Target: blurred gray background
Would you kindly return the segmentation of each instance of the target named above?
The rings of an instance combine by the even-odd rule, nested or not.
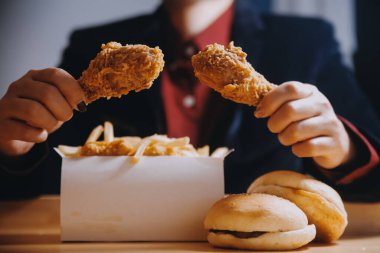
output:
[[[68,37],[73,30],[82,27],[90,26],[130,17],[153,11],[160,4],[161,0],[67,0],[63,1],[57,0],[1,0],[0,5],[0,34],[1,38],[0,47],[0,97],[5,93],[8,86],[11,82],[19,78],[30,69],[37,69],[56,66],[59,62],[62,51],[68,43]],[[336,36],[340,42],[345,62],[352,66],[352,55],[355,49],[354,0],[251,0],[256,3],[258,9],[278,13],[295,15],[321,17],[333,23],[336,31]]]

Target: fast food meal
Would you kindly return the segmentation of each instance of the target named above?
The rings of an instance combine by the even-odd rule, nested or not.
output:
[[[332,242],[337,240],[343,233],[347,224],[347,214],[340,196],[333,188],[321,182],[310,177],[296,172],[288,171],[274,171],[261,176],[252,183],[247,192],[250,193],[263,193],[275,195],[287,199],[296,204],[299,208],[303,210],[307,216],[310,223],[315,224],[317,231],[316,240],[324,242]]]
[[[131,91],[139,91],[150,88],[153,82],[162,70],[164,65],[163,54],[159,47],[151,48],[145,45],[127,45],[123,46],[119,43],[115,42],[111,42],[102,45],[102,49],[90,63],[89,67],[83,72],[79,80],[80,85],[85,93],[87,104],[101,97],[118,97],[127,94]]]
[[[235,102],[245,104],[256,107],[263,97],[277,86],[267,81],[262,75],[255,71],[251,65],[246,59],[247,54],[241,50],[242,48],[234,46],[233,42],[231,42],[227,47],[217,44],[208,45],[205,49],[192,57],[192,63],[196,77],[203,83],[220,93],[224,98],[229,99]]]
[[[204,222],[204,225],[208,232],[207,240],[214,246],[226,248],[234,248],[252,250],[288,250],[295,249],[307,244],[315,238],[316,231],[314,225],[308,225],[308,221],[306,216],[296,205],[285,199],[273,195],[255,193],[251,194],[242,194],[230,195],[218,201],[212,206],[208,212]]]
[[[72,147],[72,146],[59,145],[57,149],[66,156],[76,157],[81,156],[119,156],[124,155],[133,157],[133,162],[137,162],[141,156],[177,156],[198,157],[202,156],[223,157],[227,155],[229,151],[227,148],[223,147],[217,149],[210,155],[209,145],[196,149],[192,144],[191,146],[189,137],[177,138],[169,138],[165,135],[157,135],[157,134],[143,138],[131,136],[119,137],[114,137],[114,131],[112,123],[105,121],[104,126],[100,125],[93,129],[91,133],[83,146]],[[104,138],[104,141],[98,141],[99,137],[103,134]]]

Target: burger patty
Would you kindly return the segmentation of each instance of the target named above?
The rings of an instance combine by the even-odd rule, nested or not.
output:
[[[251,232],[242,232],[238,231],[222,230],[216,230],[212,229],[208,232],[217,233],[230,234],[238,238],[255,238],[260,236],[266,233],[267,232],[261,232],[257,231]]]

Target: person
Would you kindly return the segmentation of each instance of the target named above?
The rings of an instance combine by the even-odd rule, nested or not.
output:
[[[117,135],[147,136],[155,133],[166,134],[172,137],[189,136],[195,146],[210,145],[212,149],[222,145],[236,150],[225,159],[225,193],[245,192],[250,183],[257,177],[272,170],[287,169],[311,174],[335,187],[347,199],[358,198],[372,200],[379,197],[379,175],[380,125],[370,105],[356,83],[351,72],[344,66],[330,25],[318,19],[289,17],[257,13],[249,0],[187,0],[183,1],[165,0],[158,10],[151,14],[100,26],[74,31],[59,67],[30,71],[12,84],[0,102],[0,143],[1,161],[0,190],[1,198],[17,198],[49,193],[59,193],[60,177],[60,157],[51,149],[59,144],[82,145],[91,129],[107,120],[114,123]],[[85,111],[84,96],[76,80],[99,50],[100,45],[108,41],[159,46],[165,54],[165,70],[150,90],[129,94],[119,99],[100,100],[88,105],[87,112],[79,113],[74,110]],[[253,108],[226,100],[201,83],[194,77],[190,59],[192,55],[210,43],[228,44],[231,40],[243,48],[255,69],[273,83],[281,84],[264,98],[252,116]]]

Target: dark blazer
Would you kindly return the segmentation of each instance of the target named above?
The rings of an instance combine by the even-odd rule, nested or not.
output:
[[[248,54],[248,59],[257,71],[265,75],[267,79],[275,83],[293,80],[314,84],[329,98],[337,114],[341,115],[357,126],[372,143],[376,149],[380,151],[380,124],[362,92],[357,85],[352,74],[341,62],[341,56],[330,25],[320,20],[279,16],[268,14],[257,14],[247,0],[237,0],[232,29],[232,40]],[[265,119],[256,119],[252,114],[253,108],[228,101],[213,93],[207,106],[208,121],[200,127],[205,132],[203,143],[209,143],[211,147],[226,146],[236,150],[225,160],[225,169],[226,193],[244,192],[253,180],[264,173],[273,170],[285,169],[311,173],[334,186],[347,197],[358,195],[374,200],[379,189],[376,182],[380,179],[380,168],[376,168],[367,176],[347,186],[336,186],[333,182],[321,176],[310,159],[299,159],[293,155],[290,148],[282,146],[275,135],[268,131]],[[58,144],[75,145],[83,144],[91,129],[107,120],[114,122],[116,135],[133,135],[144,136],[166,132],[165,119],[161,94],[160,77],[149,90],[130,94],[119,99],[102,100],[89,104],[87,113],[78,113],[58,131],[51,135],[46,143],[38,145],[29,156],[29,164],[39,163],[28,171],[2,169],[0,189],[2,197],[27,196],[44,193],[59,193],[60,179],[60,158],[51,150],[43,160],[39,155],[47,144],[50,149]],[[150,46],[160,46],[165,53],[171,50],[164,44],[165,32],[162,21],[163,9],[159,8],[155,13],[97,27],[75,31],[71,36],[70,43],[64,53],[60,67],[66,70],[77,78],[99,50],[101,44],[110,41],[132,44],[146,44]],[[362,146],[360,157],[364,158],[354,166],[366,163],[367,150]],[[336,168],[337,177],[349,172],[350,168]]]

